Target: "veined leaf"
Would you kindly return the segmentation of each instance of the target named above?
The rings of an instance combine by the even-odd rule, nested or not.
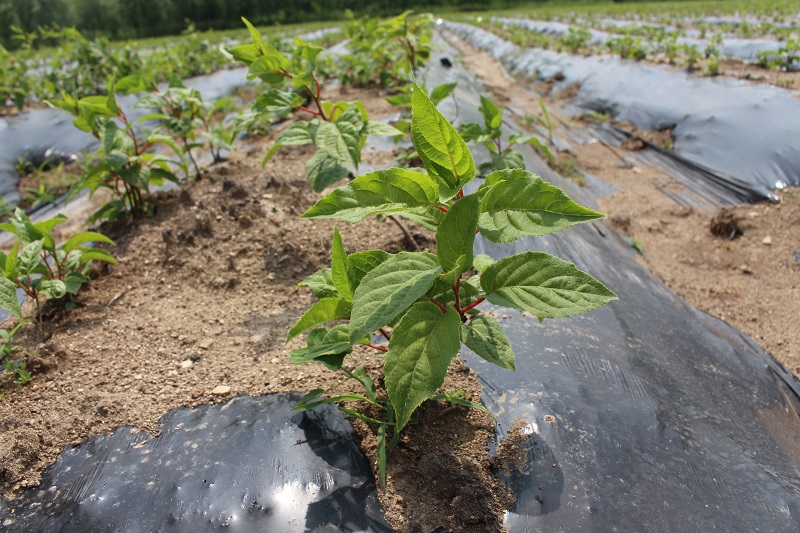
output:
[[[307,338],[307,347],[290,352],[290,361],[295,364],[300,364],[315,361],[322,364],[331,370],[337,370],[341,367],[344,357],[352,351],[352,345],[349,340],[349,327],[345,324],[334,326],[329,332],[322,328],[312,331]]]
[[[67,289],[66,285],[63,281],[56,279],[41,279],[36,288],[39,293],[58,299],[64,297],[67,293]]]
[[[338,188],[318,201],[312,208],[302,215],[302,218],[337,218],[350,222],[357,222],[369,215],[397,212],[409,209],[437,205],[439,197],[437,183],[428,175],[400,168],[391,168],[365,174],[356,178],[348,184]]]
[[[401,252],[388,259],[365,275],[354,294],[350,325],[352,342],[386,325],[431,288],[441,268],[434,255],[424,252],[417,253]]]
[[[399,135],[403,135],[403,132],[390,125],[380,121],[368,121],[365,126],[363,133],[366,135],[387,136],[393,137]]]
[[[395,328],[390,341],[385,363],[385,382],[389,397],[396,414],[397,432],[404,427],[417,407],[432,395],[443,383],[449,364],[458,353],[460,346],[459,330],[461,323],[458,312],[451,307],[445,314],[434,303],[422,302],[413,306],[404,316]]]
[[[340,296],[333,283],[331,268],[324,268],[312,274],[298,284],[298,287],[303,286],[308,287],[316,297],[320,299],[325,298],[336,298]]]
[[[354,285],[349,265],[348,257],[346,252],[338,229],[334,227],[334,232],[331,258],[332,272],[332,281],[338,293],[348,302],[352,302],[353,298]]]
[[[345,178],[349,173],[348,168],[344,166],[334,157],[326,151],[322,150],[318,150],[306,163],[306,178],[312,188],[315,192],[321,192],[331,185]]]
[[[266,154],[262,161],[262,168],[283,146],[298,145],[304,145],[314,142],[309,131],[309,122],[295,122],[288,128],[280,133],[276,139],[275,143]]]
[[[115,245],[114,241],[102,234],[94,232],[84,232],[75,235],[67,240],[61,247],[65,252],[68,252],[79,246],[88,242],[100,242]]]
[[[313,129],[312,134],[314,140],[314,144],[321,150],[326,152],[338,162],[344,166],[348,167],[355,166],[356,161],[354,158],[347,141],[340,130],[337,125],[329,122],[322,122]]]
[[[477,194],[471,194],[456,201],[445,216],[436,233],[436,248],[437,256],[444,271],[449,272],[456,269],[459,275],[469,269],[472,265],[474,255],[473,248],[478,220],[480,199]]]
[[[542,180],[539,176],[521,169],[511,169],[494,172],[488,176],[484,188],[489,187],[482,200],[480,208],[481,212],[478,227],[481,233],[494,243],[510,242],[524,235],[541,236],[565,229],[573,225],[601,218],[602,214],[577,204],[558,188]]]
[[[21,274],[28,275],[40,264],[40,256],[44,243],[42,239],[28,243],[19,255],[18,268]]]
[[[451,82],[453,83],[439,85],[432,90],[430,94],[430,98],[433,104],[437,105],[446,98],[452,94],[454,90],[457,85],[457,82]]]
[[[470,349],[485,360],[508,370],[515,371],[515,361],[510,342],[498,323],[492,317],[481,315],[471,319],[469,323],[461,325],[461,340]]]
[[[390,258],[391,254],[382,250],[366,250],[368,251],[357,252],[348,256],[348,260],[350,271],[352,278],[352,287],[357,288],[363,279],[365,275]]]
[[[568,317],[597,308],[617,298],[615,294],[590,275],[580,270],[573,264],[543,252],[525,252],[504,258],[487,267],[481,275],[481,285],[488,301],[496,305],[509,307],[529,312],[540,318]]]
[[[5,277],[0,277],[0,308],[5,309],[22,320],[24,319],[21,307],[18,300],[16,292],[16,285]]]
[[[486,127],[493,130],[499,129],[502,124],[502,119],[503,111],[499,108],[489,99],[482,94],[480,98],[481,101],[480,110],[484,118],[484,122]]]
[[[440,179],[447,189],[451,190],[454,195],[467,183],[475,177],[476,169],[473,158],[465,143],[455,129],[443,116],[420,87],[415,83],[412,94],[412,139],[419,155],[429,173]]]
[[[315,303],[303,314],[289,331],[287,335],[286,342],[290,340],[306,330],[317,325],[330,321],[340,319],[345,319],[350,316],[351,308],[350,303],[341,298],[325,298]]]

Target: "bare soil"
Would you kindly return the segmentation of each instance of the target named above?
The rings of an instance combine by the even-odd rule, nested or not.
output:
[[[27,362],[35,373],[33,381],[23,388],[5,382],[0,406],[0,491],[7,499],[39,483],[42,472],[68,444],[77,445],[87,438],[123,425],[152,433],[159,432],[159,419],[173,408],[225,401],[238,394],[257,395],[331,387],[340,378],[319,365],[293,366],[287,352],[301,345],[301,338],[284,345],[287,330],[314,300],[309,292],[296,284],[315,271],[329,265],[334,221],[300,220],[299,216],[320,197],[305,183],[305,163],[313,153],[310,147],[285,148],[262,170],[259,162],[271,143],[270,137],[248,141],[249,150],[232,154],[230,161],[209,167],[195,184],[154,196],[155,215],[125,224],[100,228],[118,243],[109,249],[118,260],[117,266],[97,268],[92,280],[79,296],[79,308],[67,313],[51,308],[43,325],[23,328],[14,340],[31,354]],[[451,531],[480,532],[501,530],[503,512],[514,502],[510,492],[492,474],[487,442],[495,435],[492,418],[483,412],[431,402],[419,411],[419,424],[409,426],[389,459],[389,480],[380,497],[390,523],[399,531],[431,531],[441,526]],[[406,247],[402,233],[390,222],[368,219],[357,225],[337,222],[348,252],[377,248],[395,252]],[[479,403],[481,391],[476,376],[457,358],[443,389],[464,390],[468,399]],[[372,119],[396,113],[376,90],[348,90],[340,98],[363,100]],[[360,422],[356,423],[377,478],[376,428]],[[383,367],[373,350],[358,347],[353,358],[377,379]],[[392,166],[393,155],[374,151],[365,155],[366,164]],[[432,249],[432,234],[412,224],[409,228],[423,248]],[[32,316],[36,311],[28,304],[25,311]]]
[[[634,141],[613,150],[599,142],[573,146],[569,150],[577,167],[615,186],[620,191],[598,200],[600,209],[620,231],[633,238],[643,251],[639,260],[667,286],[693,306],[720,318],[746,333],[796,375],[800,375],[800,339],[796,332],[800,319],[800,189],[787,188],[779,192],[780,203],[734,206],[726,211],[737,221],[742,233],[732,240],[712,233],[712,220],[719,212],[678,206],[661,191],[684,188],[676,180],[660,169],[624,166],[617,155],[640,150],[643,143]],[[500,104],[513,106],[529,116],[541,116],[536,89],[549,90],[553,84],[539,83],[533,88],[516,83],[500,63],[487,54],[450,35],[451,43],[457,48],[468,67],[482,79],[485,87]],[[624,123],[618,125],[666,149],[672,145],[671,132],[641,132]],[[544,92],[539,94],[547,103],[549,112],[571,126],[580,128],[584,121],[558,116],[558,103],[563,101],[563,94],[553,97]]]

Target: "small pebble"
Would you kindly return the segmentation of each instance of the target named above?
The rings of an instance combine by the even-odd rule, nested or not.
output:
[[[215,387],[211,392],[212,395],[221,396],[228,395],[231,391],[231,387],[229,386],[220,385],[220,386]]]
[[[772,244],[772,240],[770,236],[766,236],[762,241],[762,244],[766,245],[770,245]]]

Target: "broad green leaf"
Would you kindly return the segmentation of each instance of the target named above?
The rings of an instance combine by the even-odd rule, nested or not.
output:
[[[430,94],[430,98],[433,104],[437,105],[446,98],[452,94],[454,90],[457,85],[457,82],[451,82],[453,83],[439,85],[433,89]]]
[[[469,269],[472,265],[474,255],[473,248],[479,213],[480,197],[476,194],[471,194],[456,201],[445,216],[436,233],[436,253],[442,267],[445,272],[456,270],[459,275]]]
[[[55,279],[42,279],[37,286],[37,291],[42,294],[55,298],[63,298],[67,293],[67,289],[66,285],[63,281]]]
[[[94,232],[83,232],[73,236],[64,243],[61,248],[66,252],[68,252],[83,244],[90,242],[100,242],[115,245],[114,241],[102,234]]]
[[[352,302],[353,298],[354,285],[349,265],[348,257],[346,252],[338,229],[334,227],[334,232],[331,257],[332,279],[334,285],[338,293],[348,302]]]
[[[253,105],[253,109],[260,113],[268,113],[285,114],[295,108],[302,106],[304,101],[300,95],[294,92],[288,91],[282,91],[275,89],[271,89],[266,92],[260,94]],[[298,125],[303,123],[294,123]]]
[[[361,141],[361,133],[364,128],[364,123],[359,106],[353,105],[337,118],[334,125],[337,131],[339,136],[344,142],[350,163],[338,154],[338,139],[337,142],[337,158],[345,165],[358,167],[360,163]]]
[[[387,136],[393,137],[399,135],[403,135],[403,132],[390,125],[380,121],[368,121],[365,126],[364,135]]]
[[[487,267],[481,276],[481,285],[488,301],[496,305],[510,307],[531,313],[540,318],[567,317],[589,311],[617,299],[616,295],[590,275],[580,270],[573,264],[543,252],[533,252],[529,251],[504,258]]]
[[[428,175],[400,168],[391,168],[365,174],[356,178],[348,184],[338,188],[321,199],[304,214],[301,218],[337,218],[350,222],[358,222],[367,216],[382,213],[392,213],[422,207],[437,205],[439,197],[437,183]]]
[[[306,163],[306,178],[312,188],[315,192],[321,192],[331,185],[343,179],[348,176],[349,172],[348,168],[344,166],[334,157],[324,150],[318,150]]]
[[[565,229],[573,225],[601,218],[602,214],[584,207],[574,202],[560,189],[542,180],[539,176],[521,169],[513,169],[494,172],[487,177],[486,187],[490,187],[483,197],[480,208],[479,229],[484,236],[495,243],[510,242],[522,236],[541,236]]]
[[[336,326],[329,331],[315,329],[313,343],[309,343],[307,347],[290,352],[290,361],[295,364],[300,364],[313,361],[319,362],[331,370],[337,370],[341,367],[344,357],[352,351],[352,343],[349,341],[350,337],[348,326],[343,324]]]
[[[473,264],[474,268],[480,272],[482,272],[489,266],[495,263],[495,260],[489,256],[485,254],[480,254],[474,257]]]
[[[266,154],[262,161],[262,167],[284,146],[297,146],[312,143],[313,139],[309,130],[309,122],[294,122],[290,127],[280,133],[276,139],[275,143]]]
[[[80,259],[80,263],[84,264],[90,261],[95,260],[106,262],[112,264],[116,264],[116,261],[107,251],[97,248],[90,249],[80,249],[82,253]]]
[[[66,292],[70,294],[77,295],[81,287],[84,283],[88,281],[87,277],[79,273],[75,272],[71,272],[66,276],[64,280]]]
[[[19,255],[18,268],[21,274],[28,275],[40,264],[40,255],[44,244],[43,240],[37,240],[26,245]]]
[[[348,260],[350,271],[352,278],[352,286],[357,288],[363,279],[365,275],[393,256],[384,250],[369,250],[354,253],[348,256]]]
[[[304,314],[303,314],[289,331],[287,335],[286,342],[308,329],[323,323],[334,320],[350,318],[351,306],[349,302],[341,298],[325,298],[313,304]]]
[[[396,414],[397,432],[404,427],[417,407],[435,393],[438,388],[442,386],[449,364],[458,353],[460,346],[460,330],[461,322],[458,312],[451,307],[445,314],[434,303],[422,302],[415,305],[407,312],[393,331],[385,361],[385,383],[389,397]]]
[[[5,309],[22,320],[24,319],[21,307],[18,300],[16,292],[16,285],[5,277],[0,277],[0,308]]]
[[[337,125],[329,122],[323,122],[316,127],[313,131],[314,143],[319,149],[326,152],[338,162],[344,166],[348,167],[355,166],[355,160],[348,144]]]
[[[340,296],[333,283],[331,268],[324,268],[307,277],[306,279],[298,283],[298,287],[303,286],[308,287],[316,297],[320,299],[325,298],[335,298]]]
[[[515,371],[515,361],[510,342],[500,326],[493,318],[485,315],[480,315],[471,319],[469,323],[461,325],[461,340],[466,346],[478,355],[489,362],[509,370]]]
[[[493,130],[499,129],[502,124],[502,119],[503,111],[499,108],[489,99],[482,94],[480,98],[481,101],[480,110],[484,118],[484,122],[486,127]]]
[[[465,143],[454,128],[437,109],[422,89],[415,83],[412,94],[412,139],[420,157],[429,173],[441,180],[446,187],[454,194],[475,177],[476,169],[473,158]]]
[[[15,230],[15,233],[23,243],[29,243],[38,240],[44,240],[44,233],[33,225],[27,215],[20,208],[16,208],[12,217],[10,218]]]
[[[394,318],[405,310],[431,287],[441,269],[434,255],[424,252],[416,253],[400,252],[384,262],[365,275],[354,294],[350,325],[352,342],[386,325]]]

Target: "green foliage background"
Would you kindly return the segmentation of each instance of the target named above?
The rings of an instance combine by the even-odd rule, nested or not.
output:
[[[258,25],[342,19],[347,8],[359,15],[384,16],[397,14],[407,9],[418,11],[443,10],[454,11],[502,9],[520,6],[593,4],[598,2],[589,0],[556,1],[550,0],[320,0],[36,0],[0,0],[0,43],[10,49],[16,48],[9,26],[16,25],[28,31],[47,25],[73,26],[90,37],[101,35],[114,39],[128,39],[177,34],[186,28],[188,19],[194,22],[199,30],[240,28],[242,15]]]

